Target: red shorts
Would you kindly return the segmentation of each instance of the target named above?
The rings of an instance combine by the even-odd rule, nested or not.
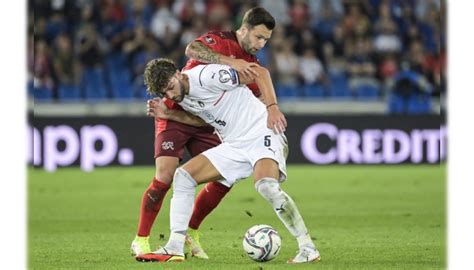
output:
[[[190,155],[193,157],[207,150],[220,144],[222,142],[214,132],[214,128],[209,126],[203,127],[196,127],[172,121],[155,119],[155,127],[154,158],[161,156],[168,156],[177,157],[181,160],[184,155],[184,148],[186,147]]]

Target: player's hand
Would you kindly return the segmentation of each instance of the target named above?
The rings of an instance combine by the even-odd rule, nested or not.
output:
[[[156,118],[167,119],[169,118],[169,110],[167,106],[166,106],[161,98],[156,98],[148,100],[147,101],[147,116]]]
[[[285,117],[281,111],[279,109],[278,105],[273,105],[267,108],[268,112],[267,127],[273,130],[275,134],[281,134],[285,131],[287,126],[287,122]]]
[[[230,64],[231,67],[237,71],[250,78],[254,78],[259,76],[259,73],[252,68],[260,66],[256,63],[248,62],[244,60],[240,59],[233,59]]]

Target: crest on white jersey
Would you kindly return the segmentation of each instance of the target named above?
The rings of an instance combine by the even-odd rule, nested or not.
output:
[[[219,81],[222,83],[226,83],[230,81],[232,81],[232,83],[233,85],[237,84],[237,75],[235,70],[233,69],[225,70],[227,69],[222,69],[220,70],[219,71]]]
[[[226,70],[219,70],[219,81],[222,83],[226,83],[231,80],[231,76],[229,72]]]

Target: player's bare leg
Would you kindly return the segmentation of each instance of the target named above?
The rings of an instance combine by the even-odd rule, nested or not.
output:
[[[277,162],[271,159],[262,159],[256,162],[254,169],[255,188],[272,206],[277,215],[291,234],[296,238],[299,248],[299,252],[294,258],[289,260],[288,263],[300,263],[316,261],[320,261],[320,255],[311,239],[302,217],[297,208],[295,203],[288,194],[281,189],[278,179],[280,178],[280,171]]]
[[[139,224],[138,227],[137,234],[131,246],[131,252],[134,256],[151,253],[151,250],[149,242],[149,235],[154,222],[161,208],[162,203],[172,181],[174,172],[179,163],[179,159],[177,157],[161,156],[155,159],[155,176],[150,185],[143,194],[140,210]]]
[[[192,256],[201,259],[208,259],[208,257],[200,243],[199,239],[201,235],[199,228],[204,219],[215,209],[226,195],[231,189],[230,184],[218,182],[209,182],[200,190],[196,196],[193,212],[190,220],[186,240],[186,246],[189,250]],[[221,139],[216,134],[213,128],[205,128],[194,134],[193,139],[187,144],[187,148],[192,157],[197,156],[203,152],[221,143]],[[205,234],[203,238],[205,239]]]
[[[152,253],[141,256],[137,256],[137,260],[142,261],[180,261],[184,260],[184,250],[185,238],[193,208],[195,189],[198,184],[210,181],[216,181],[222,178],[217,170],[205,156],[200,155],[193,158],[182,167],[177,169],[174,176],[174,181],[173,196],[171,200],[170,213],[170,238],[165,246]]]

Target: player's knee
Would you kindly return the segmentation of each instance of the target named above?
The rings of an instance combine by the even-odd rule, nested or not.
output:
[[[170,164],[161,163],[157,163],[156,165],[155,178],[164,183],[169,184],[173,181],[173,177],[175,173],[176,168],[177,167]]]
[[[162,171],[158,171],[160,172],[156,172],[155,176],[158,181],[168,184],[170,184],[173,180],[173,172],[171,171],[164,172]]]
[[[174,177],[174,192],[194,192],[195,188],[197,185],[196,181],[195,181],[187,171],[181,168],[177,168],[175,172]]]
[[[258,192],[266,199],[272,201],[279,197],[280,196],[282,192],[280,188],[279,182],[276,179],[272,178],[262,178],[255,183],[255,187]]]

